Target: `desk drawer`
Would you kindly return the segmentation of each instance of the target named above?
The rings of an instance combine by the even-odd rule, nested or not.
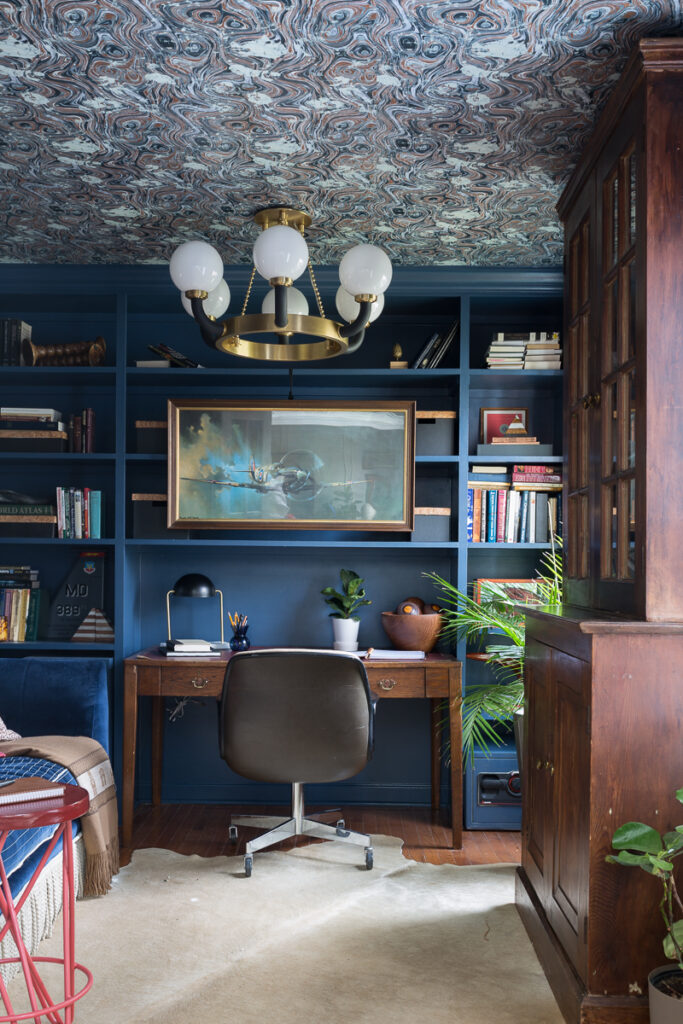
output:
[[[423,668],[409,668],[387,665],[383,667],[365,665],[371,689],[374,694],[381,697],[416,698],[425,697],[425,673]]]
[[[203,694],[207,696],[215,697],[221,695],[226,668],[225,663],[213,665],[200,665],[165,667],[161,675],[160,695],[165,696],[179,696]]]

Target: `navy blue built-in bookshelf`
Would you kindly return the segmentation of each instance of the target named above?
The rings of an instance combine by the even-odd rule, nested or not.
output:
[[[544,545],[467,544],[465,493],[471,464],[504,459],[475,456],[481,406],[528,407],[532,431],[554,447],[553,461],[562,461],[562,371],[496,371],[485,369],[485,351],[494,330],[553,330],[561,326],[562,269],[396,268],[382,317],[369,328],[362,348],[354,355],[293,367],[294,398],[414,399],[418,409],[456,410],[454,449],[415,459],[416,504],[451,507],[450,540],[432,543],[411,541],[410,534],[245,532],[233,535],[196,532],[195,538],[145,539],[133,537],[132,492],[166,492],[166,456],[137,453],[134,420],[165,420],[167,398],[288,398],[289,368],[224,356],[203,344],[191,319],[184,313],[165,266],[3,266],[0,270],[0,318],[19,318],[31,323],[36,344],[106,338],[106,365],[95,367],[0,367],[0,404],[96,409],[96,450],[93,454],[0,453],[3,488],[50,494],[56,485],[89,486],[103,491],[105,539],[89,542],[23,537],[0,537],[0,564],[29,563],[39,569],[43,587],[53,591],[67,574],[79,549],[105,552],[105,612],[115,626],[114,645],[37,642],[1,645],[0,655],[87,653],[112,658],[113,763],[119,777],[122,658],[165,637],[165,594],[185,571],[205,572],[224,593],[226,609],[248,612],[253,644],[328,645],[332,634],[320,588],[338,582],[340,567],[353,568],[365,578],[372,605],[362,612],[360,644],[387,647],[379,614],[410,594],[439,599],[422,574],[433,570],[463,589],[476,577],[512,578],[532,576]],[[377,754],[366,772],[348,783],[348,802],[429,804],[429,702],[385,701],[379,707]],[[215,703],[188,705],[182,718],[166,726],[164,796],[169,800],[230,802],[239,791],[217,752]],[[410,363],[432,331],[444,331],[457,318],[460,333],[443,366],[430,372],[388,368],[396,342]],[[201,370],[135,368],[135,359],[153,358],[146,345],[164,341],[205,365]],[[204,635],[218,613],[211,602],[185,602],[178,606],[184,635]],[[138,793],[143,800],[151,793],[144,712],[141,719]],[[322,294],[331,310],[338,279],[333,268],[316,270]],[[237,306],[248,278],[248,267],[226,271]],[[464,681],[481,681],[485,666],[464,662]],[[272,790],[252,782],[252,801],[275,798]],[[465,662],[463,645],[455,653]]]

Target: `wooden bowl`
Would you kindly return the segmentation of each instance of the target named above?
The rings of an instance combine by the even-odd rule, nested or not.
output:
[[[381,612],[381,619],[384,630],[395,648],[399,650],[420,650],[429,653],[434,647],[442,625],[442,616],[438,614],[407,615],[390,612]]]

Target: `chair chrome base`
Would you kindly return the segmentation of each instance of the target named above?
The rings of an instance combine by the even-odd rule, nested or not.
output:
[[[237,824],[254,826],[256,822],[265,826],[272,825],[270,829],[254,839],[247,842],[245,848],[245,874],[249,878],[253,865],[253,853],[295,836],[303,835],[364,846],[366,867],[370,870],[373,865],[373,849],[370,836],[346,829],[343,820],[339,820],[333,825],[317,820],[317,816],[305,817],[303,802],[303,783],[292,783],[292,816],[287,819],[271,816],[245,815],[232,817],[229,832],[230,840],[237,840]],[[330,816],[330,812],[322,812],[324,817]]]

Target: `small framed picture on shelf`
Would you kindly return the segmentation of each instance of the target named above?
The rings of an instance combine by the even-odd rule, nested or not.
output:
[[[535,579],[513,579],[507,578],[501,579],[482,578],[473,580],[473,600],[480,605],[483,599],[493,600],[497,598],[519,604],[542,604],[543,600],[539,590],[539,581]]]
[[[494,437],[505,435],[509,427],[513,422],[522,424],[525,432],[529,434],[529,417],[527,408],[482,408],[480,410],[480,443],[485,444],[491,444]]]

